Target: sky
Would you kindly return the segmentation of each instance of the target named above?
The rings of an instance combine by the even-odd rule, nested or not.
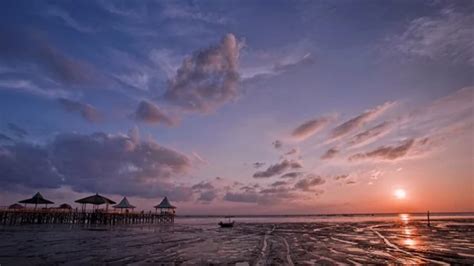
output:
[[[178,207],[178,214],[301,214],[446,211],[455,212],[474,211],[474,5],[471,1],[301,1],[226,1],[15,1],[0,2],[0,206],[6,206],[39,192],[55,202],[74,204],[74,200],[97,192],[118,202],[124,195],[139,209],[149,210],[166,196]],[[393,194],[398,188],[406,191],[406,198],[398,198]]]

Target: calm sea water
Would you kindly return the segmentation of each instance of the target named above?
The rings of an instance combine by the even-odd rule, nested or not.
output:
[[[410,220],[427,220],[427,213],[412,213],[400,214],[396,214],[346,214],[324,215],[283,215],[261,216],[233,216],[230,218],[238,223],[295,223],[328,222],[355,222],[388,221],[386,222],[403,220],[409,217]],[[177,224],[186,224],[205,225],[214,224],[227,219],[223,216],[178,216],[175,221]],[[430,219],[434,220],[445,219],[443,220],[464,218],[469,219],[474,219],[474,213],[430,213]]]

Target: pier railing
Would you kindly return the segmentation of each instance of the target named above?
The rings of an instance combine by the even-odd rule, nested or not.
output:
[[[0,225],[6,225],[29,224],[98,224],[106,225],[129,224],[149,224],[170,223],[174,222],[175,215],[170,213],[136,212],[124,212],[96,210],[88,210],[84,211],[61,209],[52,209],[16,209],[12,210],[6,209],[0,209]]]

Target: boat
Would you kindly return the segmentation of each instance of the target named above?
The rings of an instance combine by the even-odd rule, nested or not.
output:
[[[224,217],[228,219],[228,221],[226,222],[221,221],[218,223],[221,228],[232,228],[234,225],[235,221],[230,221],[230,217],[231,219],[230,215],[229,217]]]

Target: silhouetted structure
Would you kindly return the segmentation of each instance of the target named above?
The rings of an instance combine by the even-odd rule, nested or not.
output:
[[[131,205],[126,197],[124,197],[120,202],[119,204],[113,206],[113,208],[120,209],[121,209],[122,212],[125,208],[125,210],[132,209],[132,210],[136,207],[133,205]]]
[[[88,197],[77,200],[74,202],[82,204],[82,210],[85,211],[87,203],[93,205],[93,209],[97,209],[99,205],[106,204],[106,209],[108,209],[108,205],[111,204],[115,204],[116,202],[98,194],[97,192],[96,194]]]
[[[158,209],[160,209],[160,212],[161,214],[174,215],[176,207],[170,204],[170,203],[167,197],[165,197],[161,202],[161,203],[155,206],[154,207],[157,213]]]
[[[19,203],[28,204],[34,204],[36,209],[38,204],[45,204],[45,206],[46,208],[48,204],[53,204],[55,203],[46,199],[38,192],[32,197],[32,198],[19,201]]]

